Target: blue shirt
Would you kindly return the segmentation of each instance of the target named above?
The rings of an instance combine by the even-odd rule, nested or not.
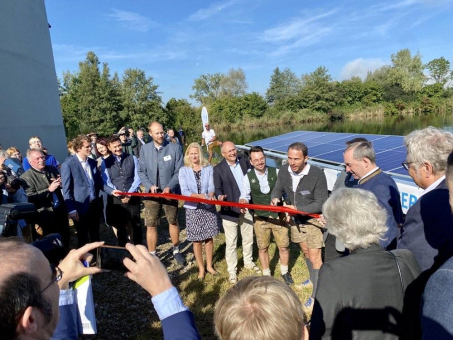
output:
[[[138,169],[139,165],[138,160],[136,156],[132,155],[134,162],[135,169],[134,170],[134,180],[131,186],[128,191],[128,193],[132,193],[136,192],[141,183],[141,181],[138,174]],[[106,169],[104,160],[103,159],[101,166],[101,172],[104,183],[106,185],[114,190],[118,190],[117,189],[112,183],[107,169]],[[121,157],[122,155],[119,157],[115,155],[112,155],[112,157],[115,157],[118,162],[121,162]]]
[[[48,165],[53,166],[58,169],[58,167],[60,163],[56,160],[54,156],[50,155],[45,155],[46,163],[44,164]],[[23,167],[24,171],[30,170],[31,166],[26,158],[27,157],[23,158]]]

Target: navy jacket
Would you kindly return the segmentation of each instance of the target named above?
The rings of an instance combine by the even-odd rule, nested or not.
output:
[[[215,193],[216,197],[223,195],[227,195],[225,201],[238,202],[240,197],[240,189],[237,184],[233,174],[226,160],[224,159],[214,167],[213,174],[214,179]],[[224,207],[222,205],[220,213],[221,218],[235,222],[238,220],[240,213],[240,209],[236,208]],[[250,162],[245,158],[238,158],[244,176],[250,168]]]
[[[372,174],[368,177],[364,179],[364,182],[360,181],[359,182],[358,188],[370,191],[370,192],[374,193],[379,203],[387,212],[387,224],[388,230],[385,236],[386,240],[381,241],[380,245],[385,248],[394,240],[398,237],[398,227],[403,221],[403,215],[402,211],[399,191],[395,182],[389,175],[383,172],[381,172],[376,175]]]
[[[86,213],[89,207],[90,197],[90,188],[88,180],[80,162],[75,154],[72,156],[68,157],[62,165],[60,170],[63,190],[63,195],[68,213],[74,210],[76,210],[78,214],[82,214]],[[98,197],[99,192],[103,187],[103,181],[99,170],[98,170],[96,161],[90,158],[87,158],[88,164],[90,166],[95,188],[95,197]]]
[[[449,258],[453,255],[453,219],[451,209],[449,203],[449,193],[444,179],[436,188],[422,196],[411,206],[407,213],[405,222],[400,231],[397,246],[398,249],[408,249],[413,252],[423,272],[435,265],[436,269]]]

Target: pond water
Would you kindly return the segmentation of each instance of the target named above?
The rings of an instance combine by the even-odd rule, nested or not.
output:
[[[264,128],[246,128],[232,131],[218,130],[213,126],[216,132],[218,139],[222,141],[229,140],[239,145],[243,145],[253,141],[267,138],[290,132],[300,130],[353,133],[370,134],[395,135],[406,135],[414,130],[432,126],[453,132],[453,115],[449,114],[439,115],[432,114],[428,115],[404,116],[376,117],[371,117],[343,120],[345,121],[309,123],[300,124],[275,126]]]

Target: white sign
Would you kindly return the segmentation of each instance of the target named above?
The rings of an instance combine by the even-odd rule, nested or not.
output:
[[[209,123],[208,116],[208,112],[206,108],[207,107],[203,107],[202,109],[201,116],[203,128],[203,131],[206,131],[205,126],[206,123]]]

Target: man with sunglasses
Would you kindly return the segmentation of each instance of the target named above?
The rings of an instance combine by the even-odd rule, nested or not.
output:
[[[215,133],[213,129],[210,128],[210,124],[206,122],[205,127],[205,129],[202,134],[202,140],[201,144],[202,146],[206,145],[208,150],[209,155],[209,159],[208,160],[210,164],[213,156],[213,150],[215,146],[219,146],[222,145],[222,142],[218,141]]]

